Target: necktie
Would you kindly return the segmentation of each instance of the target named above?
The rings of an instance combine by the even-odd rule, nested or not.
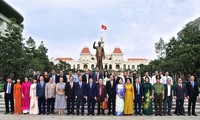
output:
[[[192,86],[194,89],[194,82],[192,82]]]
[[[102,87],[100,85],[99,92],[100,97],[102,93]]]
[[[139,95],[139,84],[137,82],[137,89]]]
[[[9,82],[8,84],[8,94],[12,93],[11,92],[11,87]]]
[[[98,81],[98,73],[96,73],[96,81]]]

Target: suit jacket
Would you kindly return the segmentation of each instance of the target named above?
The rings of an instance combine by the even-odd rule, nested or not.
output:
[[[71,88],[70,82],[67,82],[65,88],[65,96],[67,96],[69,98],[75,98],[75,92],[76,84],[77,83],[73,82],[73,87]]]
[[[139,97],[142,97],[143,95],[143,88],[141,83],[139,83]],[[138,93],[136,85],[136,82],[134,85],[134,93],[135,97],[138,97]]]
[[[168,84],[164,84],[164,99],[166,99],[168,95]],[[171,95],[170,97],[172,100],[173,95],[172,95],[174,87],[171,85],[169,86],[171,87],[170,94]]]
[[[188,96],[187,95],[187,89],[185,84],[182,84],[182,89],[177,83],[174,87],[174,96],[176,96],[178,100],[180,99],[184,100],[184,97]]]
[[[61,77],[63,77],[63,82],[66,83],[67,82],[67,78],[66,75],[64,75],[62,76],[58,76],[58,83],[60,78]]]
[[[113,87],[111,87],[111,83],[112,82],[108,81],[106,83],[106,91],[110,98],[111,97],[115,97],[116,93],[116,84],[113,80]]]
[[[56,84],[59,82],[59,78],[57,74],[55,74],[55,80],[54,80]],[[51,75],[50,75],[49,78],[53,76]]]
[[[88,81],[85,73],[82,77],[82,81],[86,83],[87,84],[89,80],[89,78],[92,78],[91,74],[88,75]]]
[[[35,74],[34,79],[38,81],[37,82],[41,81],[39,79],[41,75],[36,75]]]
[[[4,93],[6,94],[3,95],[7,94],[6,91],[7,93],[7,84],[9,83],[5,83],[3,89],[4,89]],[[14,85],[15,84],[11,83],[11,93],[9,93],[13,96]]]
[[[113,81],[117,84],[119,84],[119,79],[122,77],[117,76],[116,79],[114,75],[114,80]]]
[[[79,82],[76,83],[75,92],[75,96],[77,96],[77,98],[81,98],[87,95],[87,91],[86,84],[85,82],[82,82],[82,86],[80,88]]]
[[[187,96],[191,97],[189,98],[193,97],[197,97],[199,94],[198,85],[195,81],[194,84],[194,89],[192,86],[191,82],[188,82],[187,85]]]
[[[98,80],[97,79],[96,72],[93,72],[91,78],[92,76],[94,82],[95,84]],[[98,75],[99,80],[101,78],[103,78],[103,76],[101,72],[99,72],[99,77]]]
[[[55,98],[56,90],[56,85],[54,82],[52,87],[50,82],[48,83],[46,83],[45,90],[45,97],[49,98],[53,98],[51,97]]]
[[[92,98],[96,97],[96,83],[93,83],[91,88],[90,89],[90,84],[89,82],[86,86],[88,87],[86,87],[87,89],[87,96],[89,99]]]
[[[102,85],[102,94],[101,92],[102,95],[101,96],[99,95],[100,91],[99,92],[100,88],[100,85],[98,84],[96,88],[96,92],[97,100],[100,101],[104,101],[104,100],[106,97],[106,86],[104,85]]]
[[[44,81],[43,88],[40,83],[39,81],[36,86],[36,96],[39,97],[45,97],[45,91],[46,83]]]

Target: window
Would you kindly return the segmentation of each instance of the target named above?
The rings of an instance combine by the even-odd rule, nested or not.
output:
[[[130,65],[128,65],[128,69],[130,69]]]
[[[116,66],[116,69],[120,69],[120,65],[118,63]]]
[[[80,64],[77,64],[77,69],[80,69]]]
[[[124,68],[122,69],[126,69],[126,64],[124,64]]]
[[[86,65],[85,63],[83,66],[84,69],[87,69],[88,67],[87,63]]]
[[[109,68],[110,69],[112,69],[112,65],[110,63]]]
[[[132,69],[135,69],[135,65],[132,65]]]

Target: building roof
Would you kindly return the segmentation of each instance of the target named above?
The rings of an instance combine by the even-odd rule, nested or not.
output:
[[[122,54],[122,52],[120,48],[118,47],[114,48],[114,49],[113,53],[118,54]]]
[[[81,52],[81,54],[91,54],[89,48],[88,47],[84,47]]]
[[[128,61],[132,61],[141,60],[143,61],[148,59],[142,58],[128,58]]]
[[[0,13],[7,17],[8,19],[13,18],[15,18],[17,23],[17,24],[21,24],[22,23],[24,19],[22,15],[11,6],[6,2],[4,0],[0,0],[0,6],[1,10],[0,8]]]
[[[72,58],[57,58],[54,60],[58,60],[69,61],[74,59]]]

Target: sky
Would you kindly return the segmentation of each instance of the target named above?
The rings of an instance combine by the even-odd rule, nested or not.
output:
[[[101,33],[102,31],[105,43],[105,52],[108,54],[112,53],[115,47],[120,47],[124,55],[124,58],[146,58],[152,60],[156,58],[155,48],[154,44],[162,38],[167,42],[174,36],[176,37],[178,32],[189,22],[194,20],[200,16],[200,0],[5,0],[14,8],[24,16],[24,29],[23,34],[26,40],[30,36],[39,44],[42,40],[48,49],[48,54],[49,58],[54,57],[54,58],[61,57],[71,57],[77,60],[83,47],[88,47],[93,54],[95,51],[92,47],[94,41],[99,41]],[[101,27],[102,24],[106,26],[108,30],[102,30]]]

